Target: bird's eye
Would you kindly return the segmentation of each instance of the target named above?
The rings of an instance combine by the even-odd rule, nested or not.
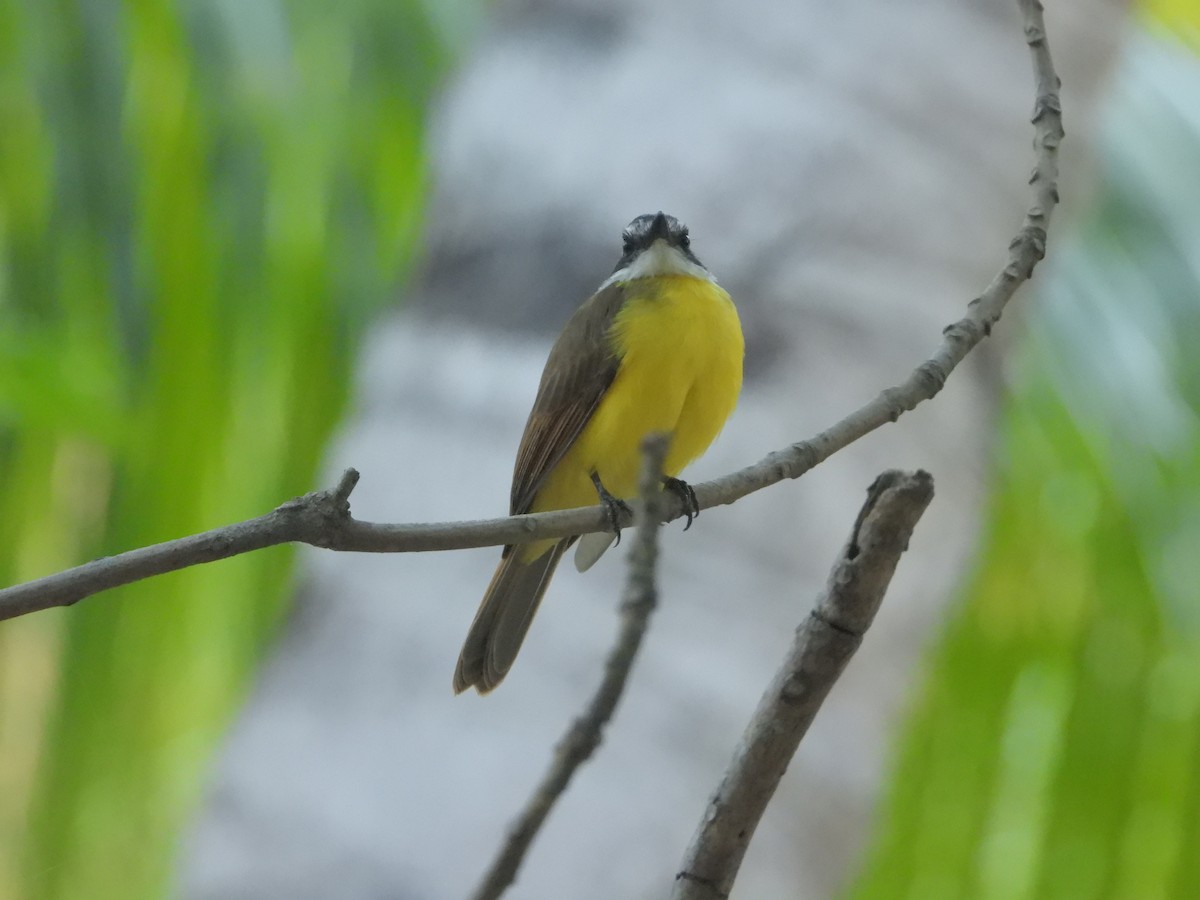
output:
[[[685,250],[690,248],[690,238],[688,232],[684,231],[681,235],[679,242],[680,246]]]

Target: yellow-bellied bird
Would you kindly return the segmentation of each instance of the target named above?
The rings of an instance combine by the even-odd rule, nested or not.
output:
[[[744,343],[738,316],[730,297],[693,253],[687,228],[673,217],[660,212],[636,217],[623,232],[624,251],[613,273],[572,316],[550,352],[517,455],[509,509],[512,515],[588,506],[599,496],[616,526],[615,510],[636,495],[643,437],[656,431],[670,435],[664,466],[665,486],[682,494],[689,507],[688,525],[697,509],[693,491],[674,476],[709,447],[735,407],[742,383]],[[455,693],[473,686],[482,694],[496,687],[509,671],[557,564],[575,537],[507,546],[464,642],[453,680]],[[583,535],[576,553],[576,566],[583,572],[613,542],[614,534]]]

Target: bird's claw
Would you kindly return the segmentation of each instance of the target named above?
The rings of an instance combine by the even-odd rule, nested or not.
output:
[[[663,477],[664,488],[677,495],[684,505],[684,513],[687,519],[684,530],[690,529],[694,518],[699,517],[700,509],[697,496],[693,487],[683,480],[672,477]]]
[[[627,503],[611,494],[604,486],[598,474],[593,472],[591,478],[596,490],[600,503],[604,508],[611,530],[616,536],[615,546],[619,546],[621,539],[621,527],[622,516],[632,516],[632,509]]]

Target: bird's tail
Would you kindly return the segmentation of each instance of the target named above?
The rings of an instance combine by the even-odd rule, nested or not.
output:
[[[454,674],[453,687],[456,694],[474,686],[480,694],[490,692],[503,680],[513,663],[552,575],[563,553],[571,541],[567,539],[557,543],[545,553],[533,560],[524,561],[520,547],[513,548],[501,561],[485,594],[465,640]]]

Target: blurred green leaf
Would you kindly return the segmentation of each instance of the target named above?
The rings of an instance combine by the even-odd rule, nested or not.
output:
[[[470,6],[432,16],[421,0],[175,4],[163,0],[0,2],[0,117],[5,121],[0,171],[0,572],[8,582],[34,577],[87,558],[173,537],[260,513],[306,489],[344,402],[355,343],[371,314],[386,302],[408,265],[424,196],[423,122],[426,102]],[[293,553],[279,548],[131,586],[71,610],[0,630],[0,659],[58,659],[57,675],[46,665],[37,683],[0,665],[0,751],[5,757],[0,807],[0,897],[133,899],[165,893],[177,828],[198,794],[202,766],[277,622]],[[4,724],[47,721],[44,732],[6,728]]]
[[[1141,40],[1132,48],[1109,116],[1105,186],[1093,217],[1054,253],[1034,311],[1007,411],[986,549],[978,572],[929,661],[925,686],[907,725],[875,844],[851,896],[858,898],[1192,898],[1200,895],[1200,782],[1194,762],[1200,757],[1200,515],[1200,271],[1194,249],[1200,245],[1200,61],[1172,45]]]
[[[1192,0],[1141,0],[1140,6],[1142,12],[1150,22],[1169,30],[1185,41],[1195,50],[1200,48],[1200,6]]]

